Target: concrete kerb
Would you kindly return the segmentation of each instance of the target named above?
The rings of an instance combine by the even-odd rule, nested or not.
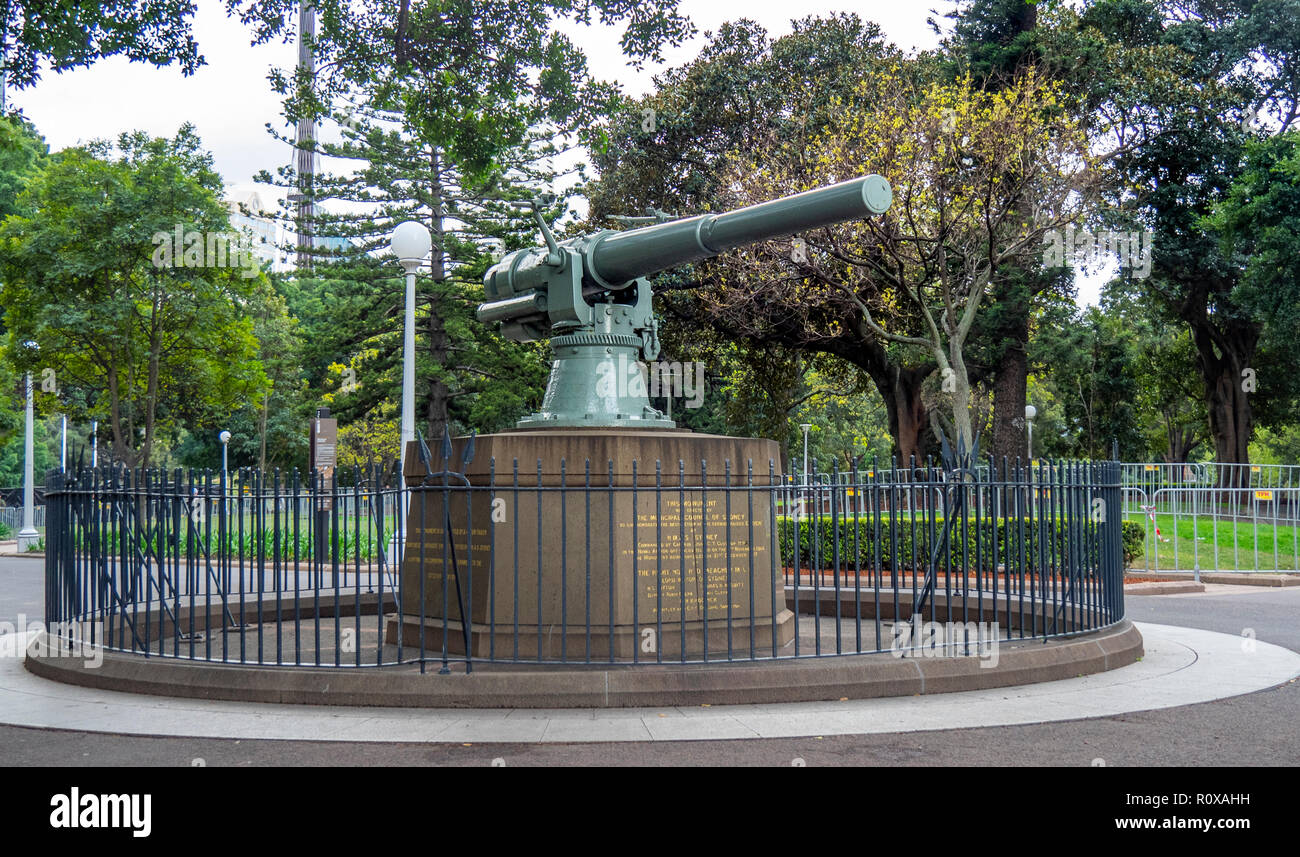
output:
[[[1192,582],[1172,581],[1165,582],[1150,582],[1125,584],[1124,592],[1129,595],[1166,595],[1196,593],[1205,592],[1204,584]]]
[[[1201,571],[1199,575],[1195,572],[1147,571],[1137,568],[1128,568],[1125,573],[1126,578],[1140,578],[1144,581],[1159,582],[1194,582],[1198,580],[1203,583],[1227,584],[1249,586],[1280,587],[1300,586],[1300,574],[1280,572],[1274,573]],[[1129,592],[1131,586],[1140,585],[1135,583],[1126,583],[1125,590]]]
[[[476,665],[473,674],[437,675],[436,665],[423,675],[414,667],[315,668],[234,665],[106,652],[99,667],[89,667],[79,658],[26,656],[25,666],[34,675],[83,687],[185,698],[318,705],[448,708],[606,708],[683,705],[806,702],[957,692],[1042,682],[1087,675],[1135,663],[1143,654],[1141,636],[1127,619],[1104,631],[1065,639],[1002,642],[995,667],[976,657],[938,658],[878,654],[789,659],[744,663],[605,667]]]

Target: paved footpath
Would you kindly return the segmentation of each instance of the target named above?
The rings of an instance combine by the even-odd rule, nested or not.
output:
[[[1141,663],[1102,675],[1000,691],[816,704],[579,712],[440,712],[370,709],[314,709],[144,697],[67,687],[27,675],[13,658],[0,658],[0,721],[56,727],[0,726],[0,764],[193,764],[198,758],[208,765],[415,764],[523,765],[580,764],[1081,764],[1300,764],[1300,622],[1300,591],[1208,586],[1205,594],[1130,598],[1130,616],[1139,621],[1159,620],[1212,629],[1218,634],[1152,624],[1142,627],[1149,652]],[[39,562],[0,559],[0,611],[29,602],[32,571],[39,595]],[[99,734],[104,729],[150,733],[149,737]]]

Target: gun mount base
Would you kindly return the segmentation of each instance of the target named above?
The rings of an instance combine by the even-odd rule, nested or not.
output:
[[[645,307],[606,302],[592,307],[595,323],[552,336],[553,364],[541,410],[517,422],[517,428],[618,427],[652,429],[672,429],[677,424],[650,405],[649,396],[671,394],[657,389],[659,376],[648,372],[641,358],[652,359],[658,356],[658,344],[653,319]]]

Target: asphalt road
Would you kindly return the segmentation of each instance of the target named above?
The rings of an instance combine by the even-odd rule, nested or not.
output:
[[[461,766],[556,766],[585,765],[700,766],[740,765],[1001,766],[1091,766],[1101,759],[1105,766],[1300,766],[1300,681],[1264,691],[1204,704],[1104,718],[1031,725],[878,735],[764,740],[578,744],[344,744],[330,742],[130,737],[0,726],[0,766],[190,766],[284,766],[363,765],[389,767],[432,765]],[[1206,594],[1128,597],[1131,619],[1239,634],[1249,628],[1257,639],[1300,651],[1300,589],[1209,586]],[[0,621],[13,622],[18,612],[39,616],[41,562],[0,557]]]

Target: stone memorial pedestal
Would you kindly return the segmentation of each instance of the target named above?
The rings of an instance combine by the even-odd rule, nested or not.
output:
[[[539,428],[477,437],[473,460],[463,469],[471,490],[459,479],[427,478],[415,443],[407,447],[405,478],[412,490],[401,573],[400,613],[387,621],[387,641],[419,646],[422,627],[426,652],[441,653],[445,631],[447,652],[479,658],[535,660],[614,660],[697,659],[784,654],[795,633],[794,615],[784,606],[772,484],[780,479],[779,448],[773,441],[697,434],[681,430]],[[435,454],[432,471],[461,471],[462,437],[445,463]]]

